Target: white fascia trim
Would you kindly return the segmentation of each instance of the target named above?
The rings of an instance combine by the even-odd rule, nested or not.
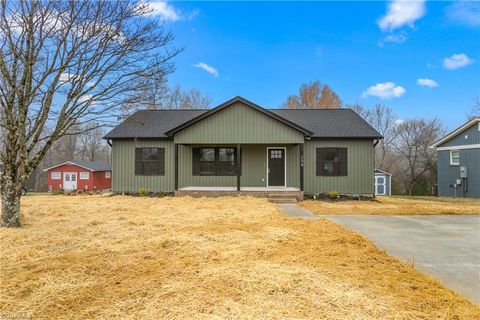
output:
[[[66,161],[66,162],[58,164],[54,166],[47,168],[43,170],[45,172],[52,169],[65,165],[72,165],[77,166],[84,169],[94,172],[95,170],[77,164],[71,161]]]
[[[480,148],[480,144],[472,144],[470,145],[452,146],[443,147],[439,147],[438,146],[437,151],[454,150],[471,149],[473,149]]]
[[[438,140],[430,146],[430,148],[434,148],[449,140],[471,126],[476,123],[480,123],[480,117],[475,117],[470,120],[444,137]]]

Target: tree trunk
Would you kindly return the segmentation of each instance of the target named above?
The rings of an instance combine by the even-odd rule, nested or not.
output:
[[[2,208],[0,226],[3,227],[20,227],[20,200],[22,192],[22,188],[18,186],[10,179],[5,179],[4,183],[6,183],[2,187]]]

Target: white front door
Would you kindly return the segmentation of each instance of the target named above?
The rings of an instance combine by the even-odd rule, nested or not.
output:
[[[76,190],[77,188],[77,173],[69,173],[65,172],[64,174],[63,183],[63,189],[66,190]]]
[[[386,181],[385,177],[381,176],[377,176],[379,177],[375,177],[375,193],[378,195],[386,195]]]

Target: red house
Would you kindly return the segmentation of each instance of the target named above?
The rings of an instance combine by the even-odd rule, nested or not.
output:
[[[70,190],[99,191],[111,189],[111,165],[103,162],[77,161],[66,161],[68,162],[61,163],[46,169],[48,176],[47,182],[49,191]]]

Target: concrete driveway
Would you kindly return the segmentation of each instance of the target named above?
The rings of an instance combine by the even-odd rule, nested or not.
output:
[[[455,291],[480,305],[480,216],[324,216],[324,217],[362,234],[374,242],[378,247],[386,250],[390,254],[402,260],[411,263],[414,258],[416,268],[431,275]]]

